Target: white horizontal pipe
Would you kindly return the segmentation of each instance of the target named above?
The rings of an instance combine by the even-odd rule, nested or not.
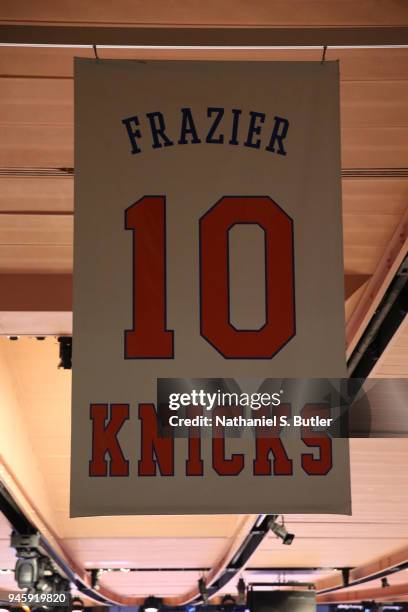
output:
[[[150,50],[323,50],[324,45],[308,46],[213,46],[192,45],[188,46],[140,45],[96,45],[98,50],[105,49]],[[49,44],[7,43],[0,43],[0,47],[42,48],[60,48],[83,49],[93,49],[93,45],[65,44]],[[353,49],[407,49],[408,45],[331,45],[326,48],[332,50]]]

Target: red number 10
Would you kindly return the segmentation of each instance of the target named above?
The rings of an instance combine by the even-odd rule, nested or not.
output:
[[[200,218],[200,304],[201,334],[225,359],[271,359],[295,334],[293,227],[292,219],[272,200],[265,196],[225,196]],[[125,358],[158,359],[174,359],[174,333],[166,328],[166,261],[165,196],[145,196],[127,209],[125,215],[126,229],[133,231],[133,329],[125,331]],[[261,227],[265,236],[265,274],[266,320],[262,328],[254,330],[236,329],[229,320],[229,289],[228,238],[229,230],[237,224],[255,224]]]

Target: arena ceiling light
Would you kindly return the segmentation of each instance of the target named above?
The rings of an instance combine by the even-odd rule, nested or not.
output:
[[[246,585],[244,579],[241,577],[238,582],[237,586],[238,596],[238,604],[243,605],[246,603]]]
[[[71,601],[71,607],[73,611],[79,611],[84,610],[85,606],[84,601],[79,597],[73,597]]]
[[[70,585],[69,581],[57,571],[49,557],[43,554],[40,549],[40,534],[36,533],[27,535],[22,535],[13,531],[11,537],[11,547],[15,548],[17,559],[15,569],[15,581],[20,589],[32,594],[54,594],[69,591]]]
[[[222,612],[232,612],[238,602],[236,600],[232,595],[228,594],[223,597],[221,601],[220,608]]]
[[[147,597],[144,603],[143,608],[144,612],[158,612],[160,608],[162,603],[161,600],[152,595],[148,597]]]
[[[282,520],[280,524],[277,520],[278,517],[274,517],[269,524],[269,528],[277,537],[281,539],[283,544],[287,545],[291,545],[295,537],[294,533],[289,533],[286,528],[284,522],[284,518],[282,515]]]

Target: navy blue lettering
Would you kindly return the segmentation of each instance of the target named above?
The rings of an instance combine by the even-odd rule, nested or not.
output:
[[[274,116],[275,122],[269,144],[265,149],[271,152],[275,152],[275,142],[277,142],[278,149],[276,154],[286,155],[286,151],[283,145],[283,141],[286,137],[288,131],[289,125],[289,121],[286,119],[276,116]]]
[[[214,113],[216,115],[215,119],[212,124],[209,130],[206,138],[206,142],[212,144],[222,144],[224,141],[224,135],[222,134],[219,135],[218,138],[214,138],[214,134],[218,127],[224,114],[224,109],[219,107],[208,107],[207,112],[207,117],[211,117]]]
[[[181,108],[182,115],[182,119],[180,137],[178,144],[189,144],[186,137],[189,135],[191,136],[190,144],[197,144],[202,143],[198,136],[196,128],[194,122],[191,110],[190,108]]]
[[[237,145],[240,143],[237,139],[239,123],[240,116],[242,111],[238,109],[232,109],[233,117],[233,122],[231,138],[229,142],[230,145]]]
[[[158,148],[171,146],[174,144],[168,137],[165,132],[166,127],[163,115],[161,112],[152,112],[146,114],[147,117],[150,123],[150,127],[153,141],[152,148],[156,149]],[[163,144],[160,142],[159,137],[163,142]]]
[[[141,138],[141,134],[138,128],[139,124],[138,116],[134,116],[122,120],[122,122],[125,126],[132,146],[131,153],[134,154],[141,152],[141,150],[138,146],[136,138]]]
[[[254,141],[253,139],[254,135],[259,135],[263,126],[257,124],[258,118],[261,124],[263,124],[265,120],[265,114],[257,112],[250,111],[250,120],[247,139],[244,144],[244,146],[255,148],[260,148],[261,141],[259,138]]]

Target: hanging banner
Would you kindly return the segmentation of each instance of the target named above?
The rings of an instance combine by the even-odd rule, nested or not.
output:
[[[75,60],[75,210],[71,516],[212,513],[351,513],[348,440],[331,438],[324,428],[328,411],[321,404],[302,406],[285,396],[285,386],[275,382],[280,378],[340,378],[346,375],[341,217],[338,64],[330,62],[149,62]],[[291,422],[293,408],[300,420]]]

